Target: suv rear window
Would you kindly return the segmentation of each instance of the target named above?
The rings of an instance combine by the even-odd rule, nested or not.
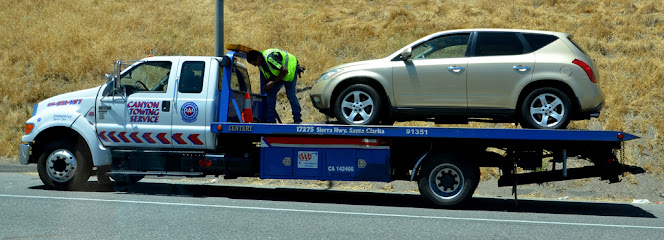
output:
[[[475,56],[488,56],[511,55],[516,55],[523,54],[525,51],[522,43],[518,36],[514,33],[502,32],[479,32],[475,49]]]
[[[532,51],[536,51],[553,42],[559,38],[557,36],[541,34],[525,33],[522,34],[529,44],[532,50]]]

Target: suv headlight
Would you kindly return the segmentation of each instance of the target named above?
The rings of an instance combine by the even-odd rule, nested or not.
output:
[[[343,69],[336,69],[332,70],[322,74],[316,82],[323,81],[327,80],[331,78],[338,73],[342,72]]]

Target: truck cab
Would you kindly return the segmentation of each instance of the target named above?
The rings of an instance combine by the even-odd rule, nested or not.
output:
[[[86,181],[93,167],[109,167],[113,162],[113,158],[123,158],[122,152],[141,152],[168,158],[166,152],[189,152],[199,155],[218,149],[218,136],[210,131],[211,123],[219,121],[220,117],[229,122],[261,121],[264,117],[265,94],[252,92],[250,79],[245,65],[228,57],[178,56],[157,56],[129,62],[116,62],[115,73],[107,76],[107,82],[99,87],[55,96],[35,105],[33,115],[27,122],[30,129],[22,139],[19,160],[21,164],[38,163],[42,180],[53,188],[69,188],[73,184]],[[254,119],[242,119],[242,110],[251,107]],[[161,169],[165,163],[158,167],[149,161],[142,170]],[[223,79],[231,79],[227,84]],[[249,101],[244,100],[248,93]],[[146,156],[134,154],[130,156]],[[246,103],[252,104],[247,108]]]
[[[204,149],[213,150],[216,146],[215,136],[209,130],[210,124],[218,118],[218,108],[223,67],[219,58],[203,57],[150,57],[135,63],[121,73],[119,79],[113,79],[97,97],[96,129],[102,144],[107,147],[118,148],[196,149]],[[251,93],[251,86],[245,65],[236,62],[231,69],[231,89],[239,107],[243,107],[245,93]],[[232,106],[229,111],[229,121],[240,121]]]

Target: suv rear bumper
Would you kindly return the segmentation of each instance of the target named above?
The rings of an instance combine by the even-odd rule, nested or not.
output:
[[[601,113],[601,109],[603,108],[604,104],[604,102],[601,102],[599,105],[592,109],[588,111],[580,113],[577,117],[576,119],[579,120],[595,118],[599,118]]]

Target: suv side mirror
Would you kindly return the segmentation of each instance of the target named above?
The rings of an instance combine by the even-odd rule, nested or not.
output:
[[[401,60],[405,61],[409,59],[412,55],[412,47],[411,49],[410,47],[405,49],[401,52],[400,56],[401,54]]]

